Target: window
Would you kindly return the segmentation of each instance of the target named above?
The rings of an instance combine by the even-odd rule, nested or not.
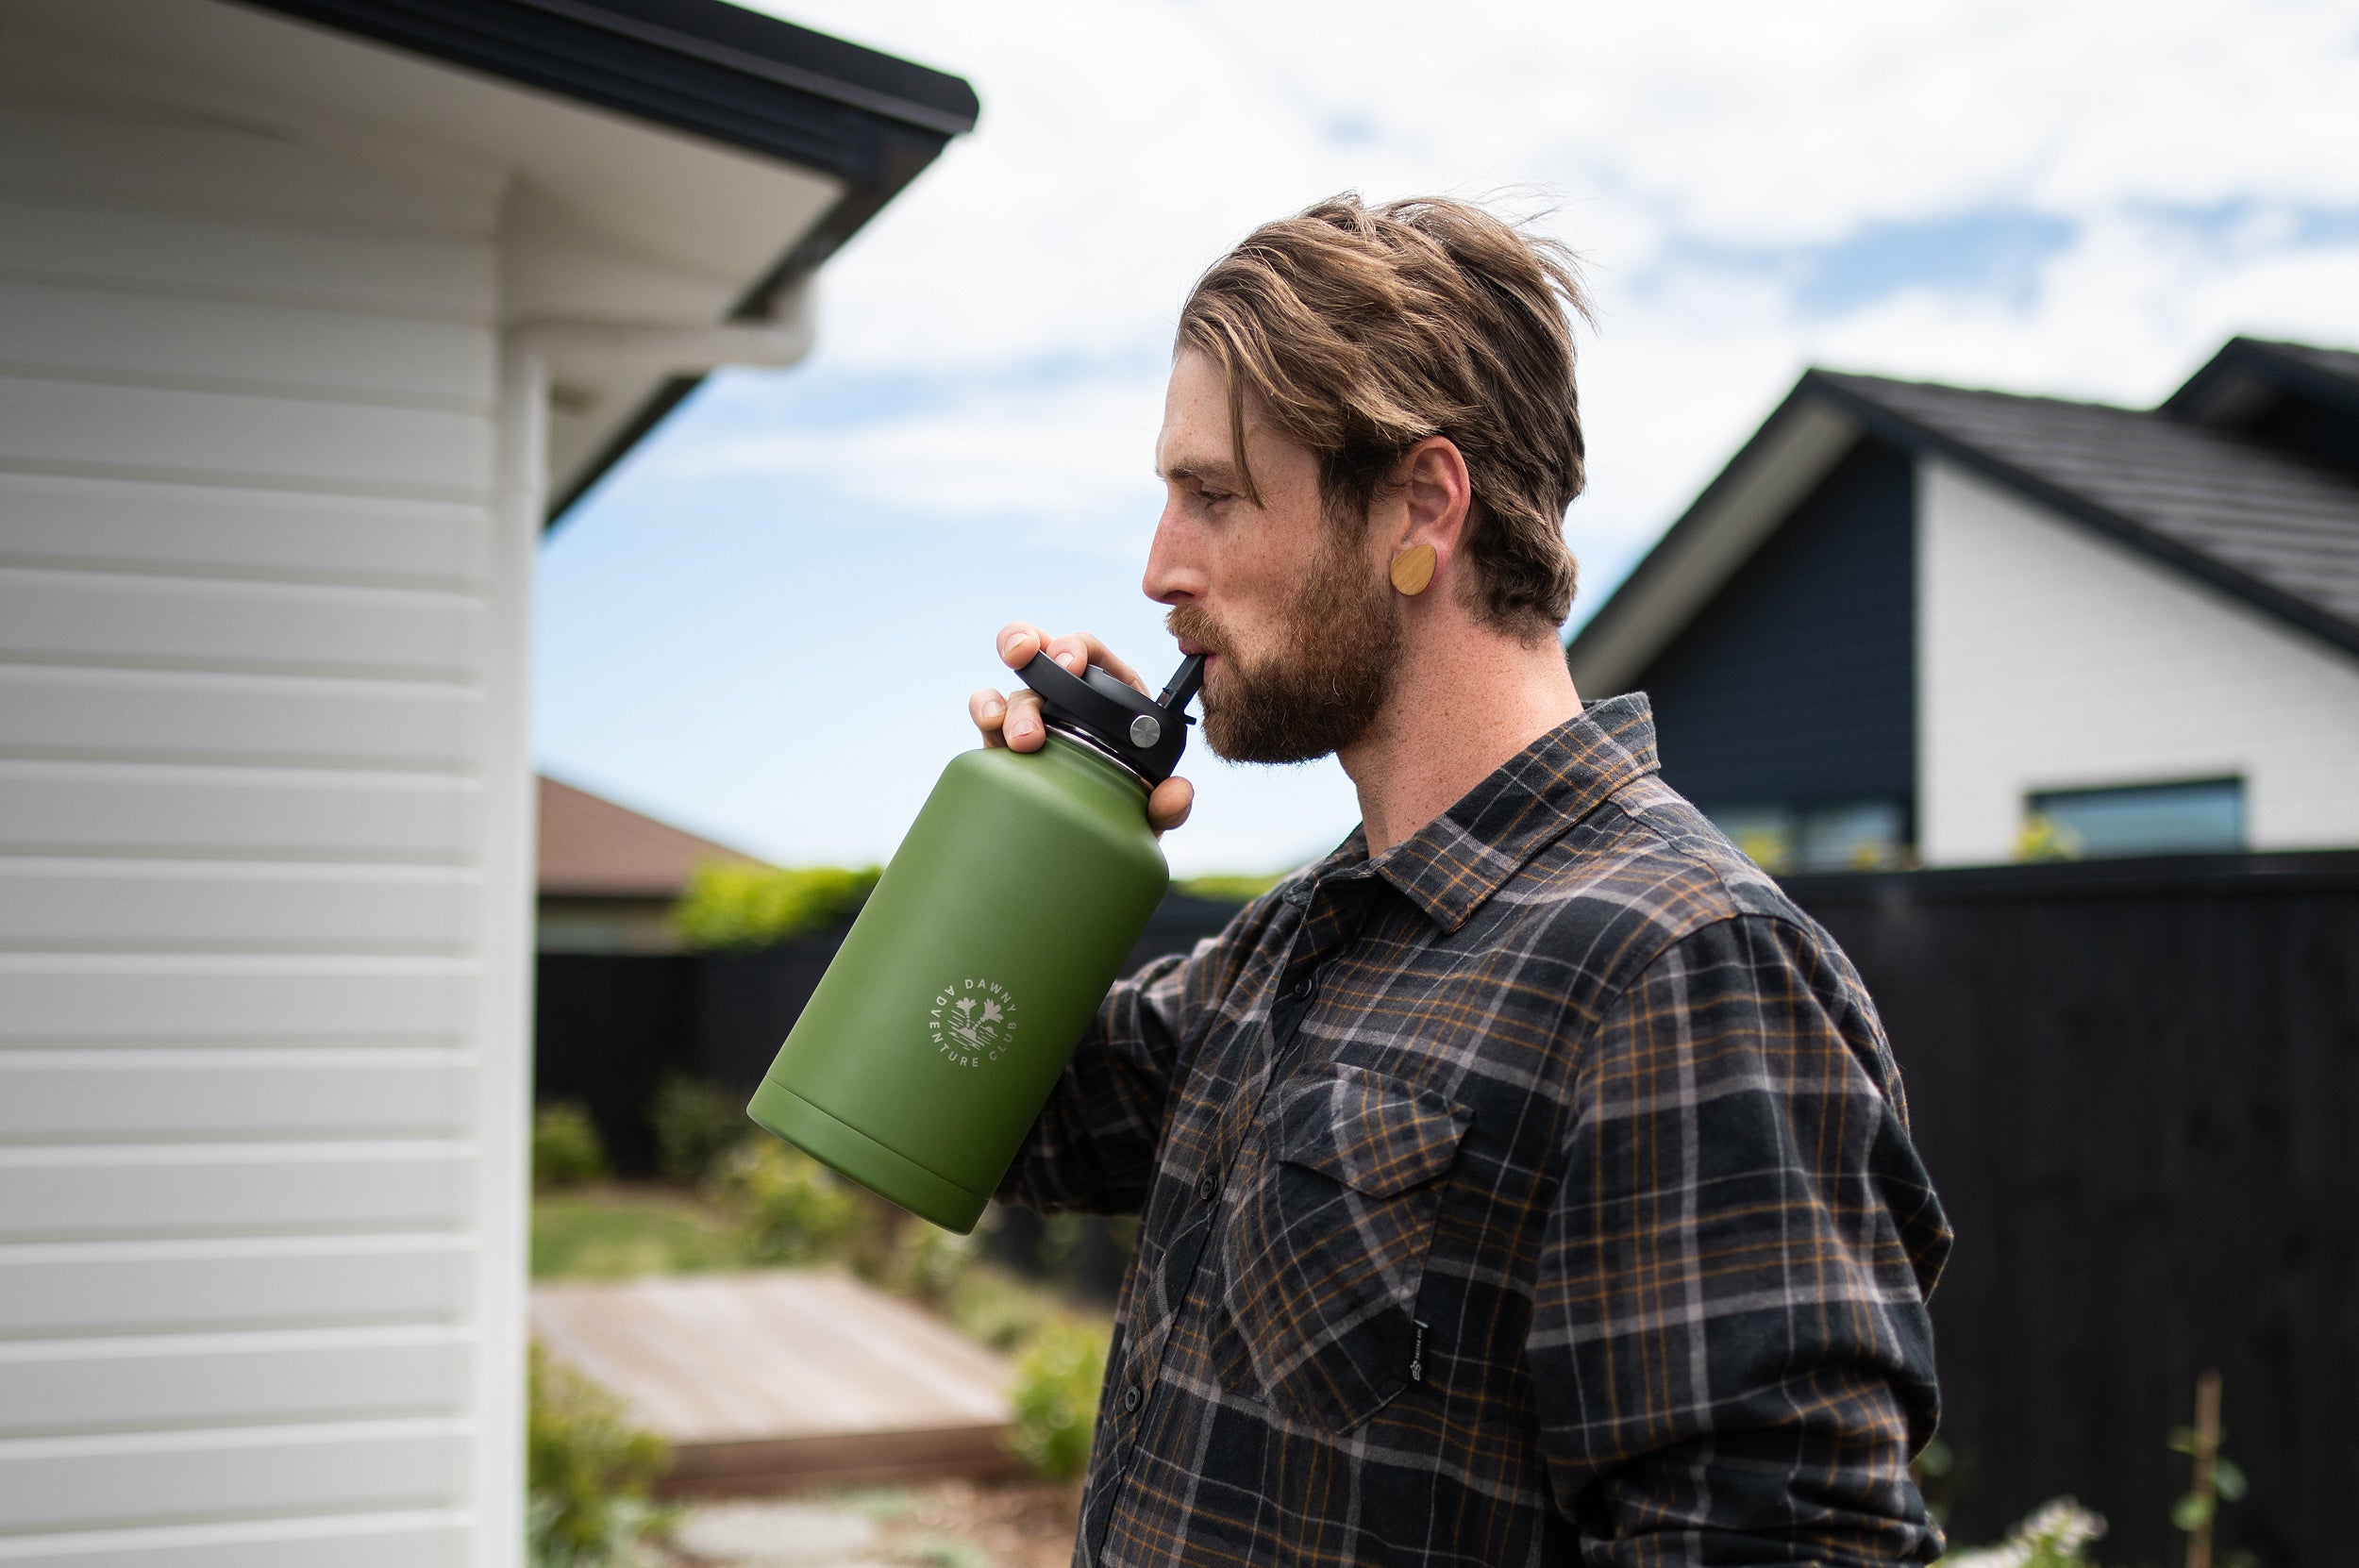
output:
[[[2027,800],[2024,859],[2049,859],[2237,851],[2245,846],[2243,780],[2229,778],[2036,792]]]
[[[1865,800],[1797,808],[1776,803],[1711,808],[1705,813],[1748,857],[1770,873],[1888,868],[1902,864],[1907,858],[1906,809],[1896,800]]]

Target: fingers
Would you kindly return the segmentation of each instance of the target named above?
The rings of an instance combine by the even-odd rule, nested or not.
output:
[[[1021,752],[1037,751],[1045,742],[1046,733],[1037,694],[1023,690],[1009,697],[990,689],[980,689],[971,695],[969,703],[970,719],[975,723],[986,748],[1003,746]]]
[[[1047,642],[1046,634],[1029,623],[1012,622],[1002,628],[996,642],[999,657],[1011,670],[1021,670]]]
[[[1032,623],[1012,622],[1001,629],[996,642],[1000,659],[1011,670],[1020,670],[1044,649],[1069,673],[1080,676],[1091,663],[1103,668],[1141,692],[1153,694],[1133,668],[1090,633],[1071,633],[1051,638]]]
[[[1054,638],[1047,646],[1060,663],[1078,675],[1090,663],[1099,666],[1146,694],[1153,694],[1131,666],[1113,653],[1094,635],[1082,631]]]
[[[1008,697],[1006,712],[1001,727],[1004,743],[1017,752],[1035,752],[1046,742],[1047,733],[1038,695],[1025,689]]]
[[[986,688],[978,690],[970,696],[969,705],[970,719],[980,733],[986,748],[1005,745],[1002,728],[1008,703],[998,691]]]
[[[1185,777],[1173,776],[1159,784],[1150,794],[1147,805],[1149,825],[1158,835],[1182,826],[1190,814],[1193,803],[1193,786]]]

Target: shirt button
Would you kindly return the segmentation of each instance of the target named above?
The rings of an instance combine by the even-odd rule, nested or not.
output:
[[[1214,1176],[1208,1173],[1200,1177],[1196,1190],[1199,1200],[1210,1202],[1217,1195],[1218,1184]]]
[[[1126,1412],[1135,1412],[1140,1405],[1142,1396],[1138,1388],[1134,1385],[1126,1388],[1122,1398],[1123,1407]]]

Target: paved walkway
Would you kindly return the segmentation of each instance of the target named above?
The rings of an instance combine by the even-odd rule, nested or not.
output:
[[[749,1491],[816,1482],[842,1486],[943,1475],[1004,1476],[1020,1472],[1002,1443],[1010,1422],[1007,1363],[910,1305],[835,1273],[782,1270],[733,1276],[675,1276],[615,1284],[544,1286],[531,1292],[531,1329],[552,1356],[580,1370],[622,1398],[635,1423],[663,1436],[675,1448],[674,1487],[690,1492]]]
[[[738,1568],[865,1568],[883,1560],[873,1553],[879,1533],[875,1522],[858,1513],[811,1505],[745,1503],[701,1506],[688,1510],[673,1536],[674,1545],[698,1562]]]

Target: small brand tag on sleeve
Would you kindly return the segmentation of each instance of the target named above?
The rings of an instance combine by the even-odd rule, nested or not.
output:
[[[1423,1321],[1412,1320],[1414,1332],[1411,1362],[1409,1368],[1409,1377],[1412,1382],[1422,1382],[1423,1365],[1423,1349],[1429,1325]]]

